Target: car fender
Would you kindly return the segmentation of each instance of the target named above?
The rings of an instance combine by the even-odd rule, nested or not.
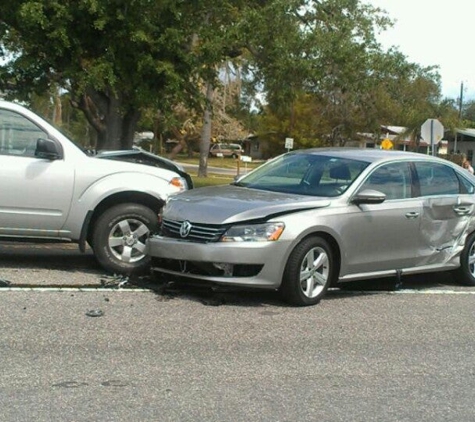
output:
[[[337,254],[342,254],[342,243],[340,233],[325,224],[325,219],[330,217],[330,211],[327,218],[324,211],[318,216],[319,223],[310,224],[305,228],[302,229],[302,221],[304,221],[316,210],[305,210],[305,211],[289,214],[279,217],[274,218],[270,221],[283,221],[286,226],[282,239],[289,242],[289,246],[285,255],[285,259],[280,263],[282,272],[283,273],[289,257],[296,246],[304,239],[311,236],[320,236],[325,238],[330,241],[331,245],[338,248]],[[335,207],[331,211],[335,213]]]
[[[82,228],[88,212],[92,211],[106,199],[116,194],[128,192],[136,192],[151,196],[164,203],[170,195],[178,193],[180,189],[170,184],[166,179],[150,174],[138,172],[121,172],[105,176],[89,185],[82,186],[77,185],[70,214],[65,224],[64,229],[71,231],[71,238],[75,240],[79,239]]]

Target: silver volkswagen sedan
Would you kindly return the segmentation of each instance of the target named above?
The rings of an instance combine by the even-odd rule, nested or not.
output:
[[[201,188],[178,194],[170,198],[163,211],[161,233],[148,239],[148,253],[152,256],[152,273],[168,279],[202,282],[218,285],[275,289],[292,305],[316,305],[331,285],[341,282],[445,270],[454,271],[460,283],[475,286],[475,178],[461,167],[442,159],[408,152],[342,148],[300,150],[282,155],[268,162],[230,185]]]

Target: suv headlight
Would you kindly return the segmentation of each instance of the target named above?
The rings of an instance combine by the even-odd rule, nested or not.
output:
[[[169,184],[176,187],[181,191],[189,189],[188,188],[187,183],[185,179],[181,177],[173,177],[169,183]]]
[[[285,227],[284,223],[279,222],[277,223],[267,223],[259,224],[239,225],[233,226],[226,231],[221,238],[220,241],[225,242],[249,242],[270,241],[274,241],[278,240],[283,232]]]

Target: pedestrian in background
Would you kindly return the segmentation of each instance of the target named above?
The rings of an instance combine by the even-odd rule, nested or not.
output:
[[[472,174],[474,174],[474,169],[467,158],[466,154],[462,154],[462,167],[464,168]]]

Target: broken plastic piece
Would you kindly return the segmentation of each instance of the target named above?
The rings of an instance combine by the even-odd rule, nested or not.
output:
[[[0,279],[0,287],[9,287],[11,283],[11,282],[5,279]]]
[[[87,312],[86,313],[87,316],[92,317],[99,317],[104,315],[104,312],[102,310],[98,309],[94,310],[90,310]]]

